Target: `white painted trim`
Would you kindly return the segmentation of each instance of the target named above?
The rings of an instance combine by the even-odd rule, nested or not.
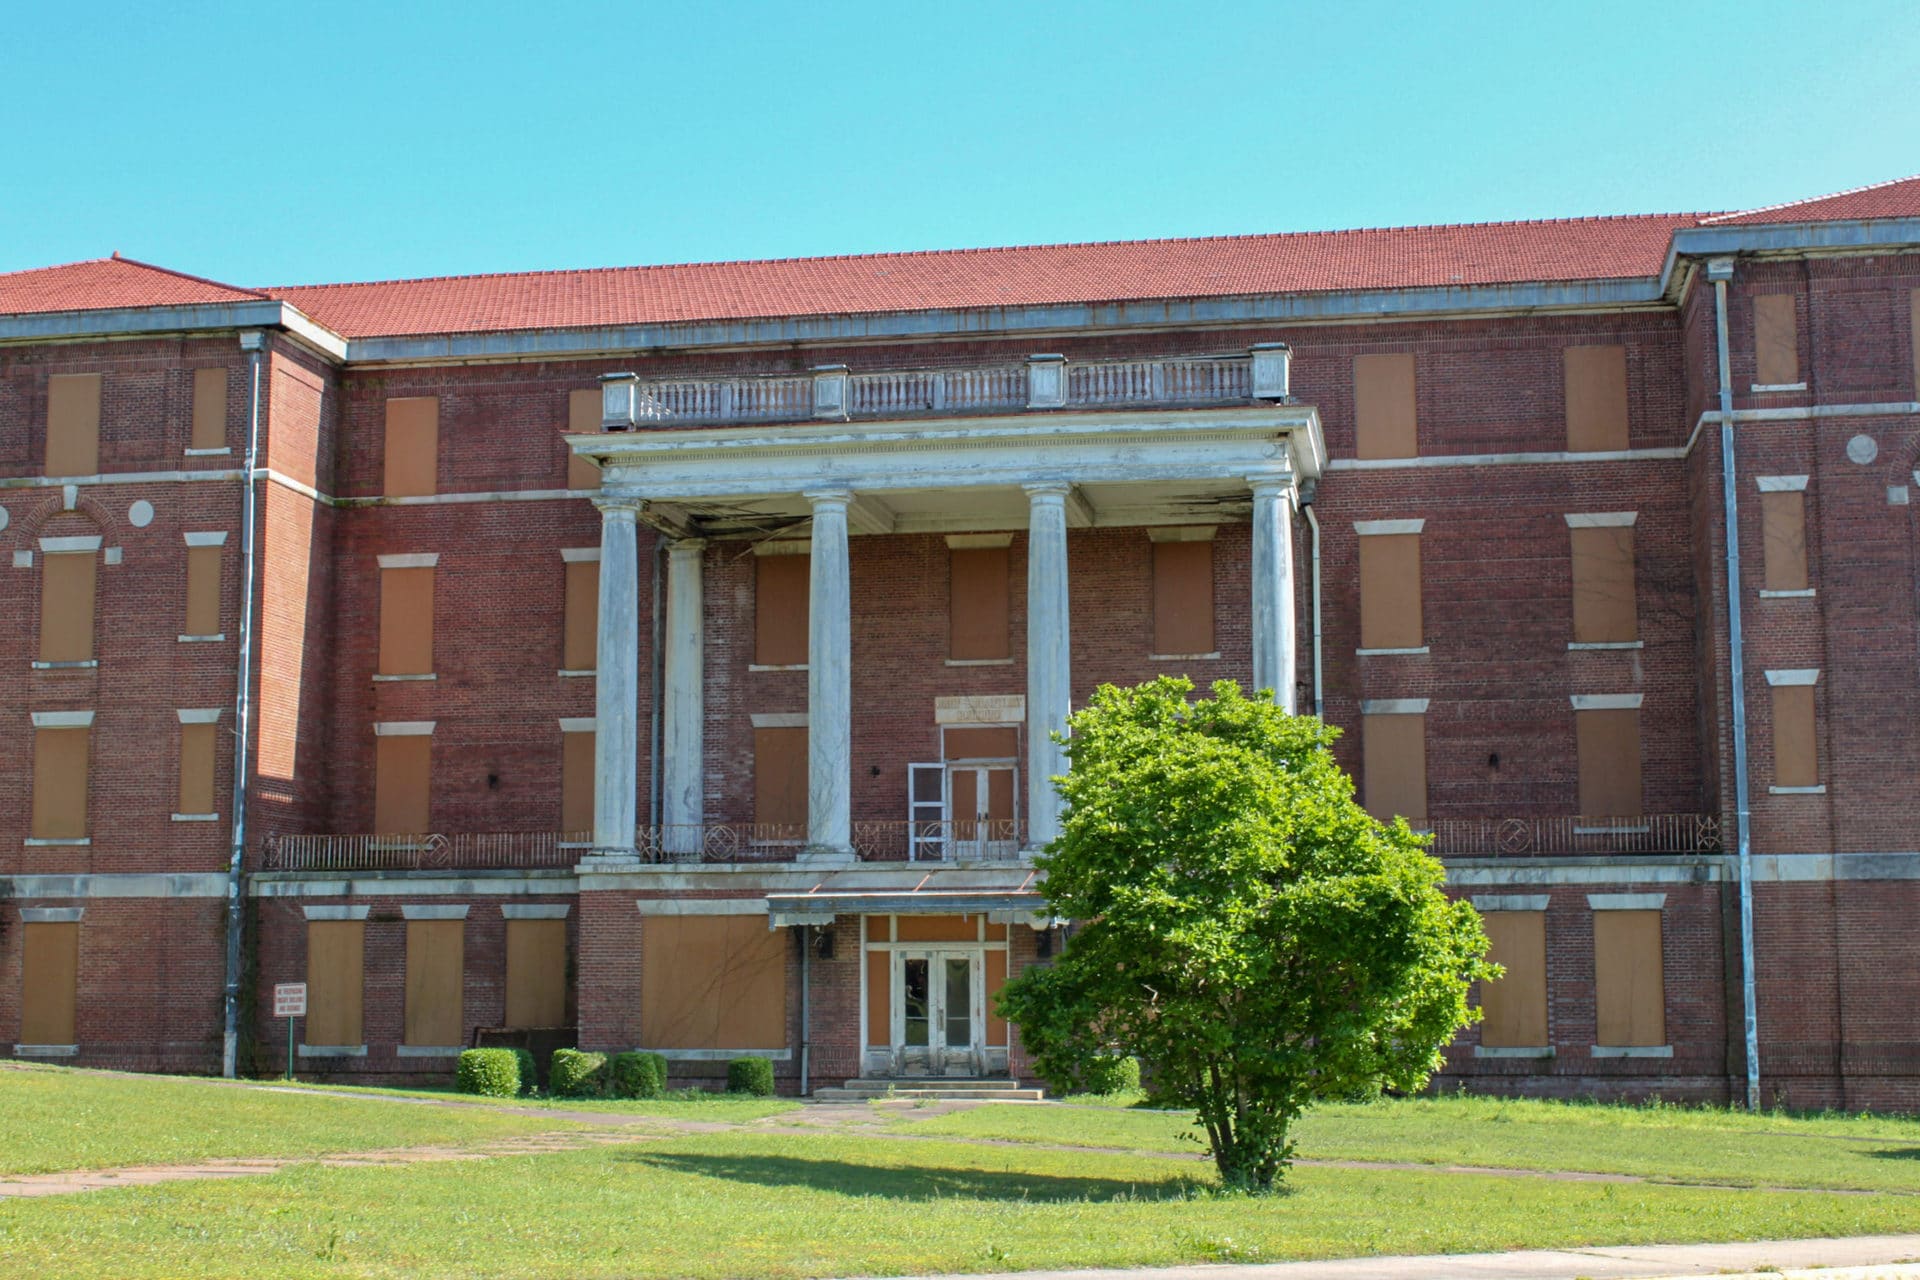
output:
[[[23,847],[30,848],[57,847],[86,847],[91,845],[91,836],[75,838],[41,838],[29,837],[23,840]]]
[[[232,454],[231,447],[224,446],[216,448],[187,448],[183,450],[183,457],[199,457],[228,456]]]
[[[403,919],[411,921],[465,920],[469,912],[470,904],[403,904],[402,911]]]
[[[1422,714],[1426,713],[1430,704],[1430,698],[1404,698],[1402,699],[1385,699],[1365,700],[1361,702],[1362,715]]]
[[[1148,661],[1208,661],[1219,660],[1222,656],[1219,651],[1206,653],[1184,654],[1171,654],[1149,653]]]
[[[169,819],[173,822],[199,823],[217,821],[220,816],[216,813],[193,814],[173,813]]]
[[[769,910],[767,897],[699,899],[637,899],[636,905],[639,915],[646,916],[766,916]]]
[[[338,878],[311,878],[301,873],[255,873],[247,877],[250,895],[261,898],[414,897],[517,897],[574,894],[582,887],[579,878],[570,873],[529,873],[374,873]],[[635,882],[622,876],[621,887],[632,888]],[[757,870],[766,871],[766,864],[759,864]]]
[[[1409,656],[1426,655],[1431,652],[1430,646],[1421,646],[1404,648],[1364,648],[1355,650],[1355,655],[1360,657],[1381,656]]]
[[[1817,589],[1811,588],[1804,589],[1778,590],[1761,589],[1758,593],[1760,599],[1785,599],[1792,598],[1796,599],[1815,598]]]
[[[642,1048],[639,1052],[656,1053],[670,1061],[703,1062],[725,1061],[737,1058],[754,1057],[783,1062],[791,1060],[791,1049],[648,1049]]]
[[[557,720],[562,733],[581,733],[597,731],[597,717],[562,717]]]
[[[13,553],[12,563],[15,569],[30,569],[33,564],[33,552],[29,549],[16,549]]]
[[[994,725],[1021,724],[1025,722],[1026,700],[1023,694],[1009,695],[977,695],[939,696],[935,698],[935,725]]]
[[[78,1056],[78,1044],[60,1045],[41,1045],[15,1044],[12,1049],[17,1057],[28,1058],[49,1058]]]
[[[98,668],[100,662],[96,659],[89,660],[46,662],[35,660],[30,663],[30,668],[34,670],[50,670],[91,669]]]
[[[43,537],[39,539],[39,546],[44,554],[62,554],[95,552],[101,548],[103,540],[99,534],[79,536]]]
[[[747,670],[752,673],[801,671],[806,671],[810,668],[807,663],[791,664],[771,664],[748,663]]]
[[[429,736],[433,734],[437,721],[411,721],[409,722],[377,722],[373,725],[375,736]]]
[[[389,683],[430,682],[437,681],[437,673],[408,673],[398,674],[376,673],[371,677],[373,683]]]
[[[1828,791],[1825,784],[1806,786],[1769,786],[1769,793],[1773,795],[1824,795]]]
[[[502,903],[499,908],[504,919],[566,919],[570,912],[572,906],[566,903]]]
[[[302,907],[305,919],[327,921],[366,920],[370,912],[370,904],[317,904]]]
[[[1809,686],[1817,684],[1821,669],[1769,669],[1764,672],[1767,683],[1773,687],[1792,686]]]
[[[1555,1057],[1555,1049],[1551,1046],[1528,1047],[1522,1046],[1493,1046],[1475,1045],[1473,1056],[1477,1059],[1551,1059]]]
[[[181,643],[192,643],[223,642],[226,638],[223,632],[212,635],[197,636],[191,635],[177,635],[177,641]]]
[[[1780,492],[1803,491],[1807,489],[1809,481],[1809,475],[1766,475],[1754,477],[1759,492]]]
[[[222,708],[211,708],[209,709],[181,709],[177,711],[178,720],[182,724],[218,723]]]
[[[1569,642],[1567,646],[1569,651],[1612,651],[1639,650],[1644,648],[1644,640],[1621,642]]]
[[[1656,1046],[1596,1046],[1589,1047],[1591,1056],[1598,1059],[1619,1058],[1669,1059],[1673,1057],[1673,1050],[1670,1045]]]
[[[363,1058],[367,1056],[367,1048],[365,1044],[354,1046],[322,1046],[303,1044],[298,1045],[297,1056],[301,1058]]]
[[[1763,394],[1774,393],[1803,392],[1808,389],[1808,384],[1804,381],[1785,384],[1750,384],[1750,393]]]
[[[557,678],[591,678],[597,676],[597,669],[563,669],[556,672]]]
[[[1014,659],[1010,657],[1005,658],[977,659],[956,659],[948,658],[943,660],[943,665],[950,667],[979,667],[1010,666],[1014,664]]]
[[[559,553],[564,563],[578,563],[599,562],[601,558],[601,548],[596,546],[583,548],[562,548]]]
[[[1146,529],[1150,543],[1214,542],[1218,531],[1218,525],[1206,525],[1156,526]]]
[[[36,728],[83,728],[92,726],[96,712],[91,710],[79,711],[48,711],[31,713],[32,724]]]
[[[1477,894],[1470,897],[1470,904],[1479,912],[1544,912],[1549,908],[1550,894],[1518,895]]]
[[[1013,537],[1011,532],[998,532],[994,533],[958,533],[946,535],[945,540],[948,550],[989,549],[1009,548]]]
[[[809,717],[805,711],[794,713],[752,713],[750,717],[752,727],[758,729],[807,727]]]
[[[56,898],[225,898],[229,877],[224,873],[44,875],[11,876],[12,894],[16,900]]]
[[[1355,533],[1360,536],[1418,534],[1422,532],[1426,521],[1423,517],[1413,519],[1387,519],[1358,521],[1352,522]]]
[[[1621,512],[1569,513],[1563,516],[1569,528],[1633,527],[1637,520],[1637,511]]]
[[[1617,894],[1588,894],[1587,899],[1590,909],[1595,911],[1616,910],[1663,910],[1666,898],[1666,893],[1621,893]]]
[[[804,538],[799,539],[769,539],[755,542],[752,547],[752,553],[758,557],[811,555],[811,540]]]
[[[78,923],[83,917],[84,907],[64,907],[30,908],[22,907],[19,911],[23,923]]]
[[[464,1052],[465,1046],[420,1046],[403,1044],[395,1047],[396,1058],[457,1058]]]
[[[1570,695],[1570,701],[1573,709],[1577,711],[1586,710],[1598,710],[1639,709],[1643,706],[1644,694],[1640,693],[1606,694]]]
[[[404,554],[381,555],[377,557],[378,566],[381,570],[429,567],[436,567],[439,557],[439,553],[410,553]]]
[[[116,566],[123,563],[124,553],[122,548],[118,546],[107,546],[103,554],[103,563],[109,566]]]
[[[186,547],[217,547],[224,546],[228,537],[228,532],[224,530],[201,532],[184,532],[182,536]]]
[[[1686,457],[1686,445],[1591,452],[1537,451],[1502,454],[1444,455],[1389,459],[1330,459],[1326,465],[1328,471],[1360,471],[1512,465],[1631,462],[1677,460]]]

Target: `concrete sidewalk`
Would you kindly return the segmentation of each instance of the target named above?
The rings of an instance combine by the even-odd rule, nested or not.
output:
[[[1236,1265],[1210,1264],[1130,1270],[1026,1271],[1003,1276],[931,1277],[922,1280],[1648,1280],[1709,1275],[1738,1280],[1742,1273],[1762,1272],[1761,1280],[1829,1280],[1920,1280],[1920,1234],[1718,1244],[1623,1246],[1485,1254],[1373,1257],[1326,1261]]]

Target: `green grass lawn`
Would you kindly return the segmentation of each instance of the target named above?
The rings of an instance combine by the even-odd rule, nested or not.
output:
[[[0,1067],[0,1173],[31,1173],[157,1163],[186,1163],[224,1157],[302,1156],[389,1147],[461,1143],[579,1127],[558,1119],[516,1116],[489,1109],[412,1106],[346,1096],[317,1097],[226,1086],[203,1080],[114,1075],[45,1067]]]
[[[1453,1096],[1317,1107],[1295,1129],[1301,1159],[1352,1159],[1633,1174],[1677,1181],[1920,1192],[1920,1120],[1887,1117],[1757,1115],[1707,1108],[1605,1106],[1580,1103]],[[921,1133],[1148,1151],[1203,1152],[1205,1147],[1183,1138],[1190,1131],[1189,1116],[1101,1105],[1044,1108],[988,1107],[921,1120],[903,1120],[894,1127]]]
[[[0,1275],[261,1277],[442,1275],[468,1277],[801,1276],[1134,1265],[1907,1231],[1920,1227],[1920,1199],[1567,1182],[1435,1173],[1312,1168],[1295,1171],[1290,1194],[1256,1199],[1213,1194],[1205,1167],[1158,1158],[856,1137],[753,1132],[708,1134],[608,1148],[453,1165],[350,1169],[301,1166],[270,1177],[93,1192],[77,1199],[0,1202]]]
[[[293,1089],[372,1098],[397,1098],[459,1103],[482,1107],[507,1107],[570,1112],[593,1112],[614,1115],[652,1115],[678,1119],[734,1123],[746,1123],[798,1109],[802,1104],[791,1098],[764,1098],[694,1089],[678,1090],[658,1099],[568,1098],[525,1096],[510,1100],[479,1097],[450,1088],[404,1088],[352,1085],[267,1082],[249,1082],[252,1087],[272,1092]]]

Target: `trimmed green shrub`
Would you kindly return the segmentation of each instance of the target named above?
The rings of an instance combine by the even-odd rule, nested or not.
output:
[[[604,1091],[606,1055],[561,1048],[553,1053],[550,1064],[549,1091],[554,1097],[582,1097],[598,1095]]]
[[[1108,1096],[1139,1091],[1141,1084],[1141,1068],[1137,1058],[1128,1056],[1096,1059],[1083,1068],[1081,1086],[1086,1093]]]
[[[491,1097],[512,1098],[518,1095],[522,1086],[521,1066],[513,1049],[467,1049],[459,1055],[456,1076],[456,1087],[461,1092]]]
[[[665,1091],[667,1066],[665,1057],[656,1053],[628,1052],[614,1055],[611,1060],[608,1073],[611,1093],[614,1097],[644,1099],[657,1098]]]
[[[536,1061],[533,1054],[525,1048],[516,1048],[509,1051],[515,1055],[519,1068],[520,1093],[532,1093],[537,1088],[538,1078]]]
[[[772,1063],[768,1059],[756,1057],[734,1059],[728,1062],[727,1085],[728,1092],[764,1097],[773,1096],[775,1091]]]

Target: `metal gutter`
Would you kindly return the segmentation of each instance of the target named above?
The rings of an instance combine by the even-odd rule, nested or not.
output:
[[[1683,258],[1725,256],[1743,253],[1840,252],[1879,248],[1893,249],[1920,246],[1920,217],[1801,223],[1715,225],[1681,228],[1674,233],[1659,279],[1661,296],[1675,300],[1676,286],[1685,282],[1679,274],[1684,268]]]
[[[202,331],[280,329],[314,351],[336,361],[346,360],[350,343],[288,303],[264,299],[259,301],[143,307],[10,315],[0,314],[0,345],[115,338],[161,334],[178,334]]]

